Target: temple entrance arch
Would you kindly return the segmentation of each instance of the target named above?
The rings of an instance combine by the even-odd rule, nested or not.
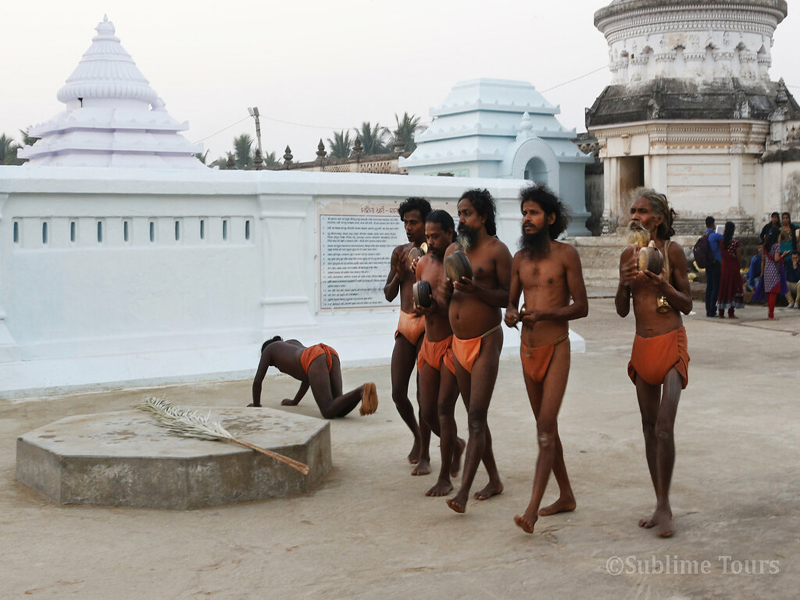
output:
[[[524,179],[533,181],[537,183],[548,185],[549,181],[549,176],[547,167],[543,161],[538,157],[534,157],[529,160],[524,169]]]
[[[560,194],[560,166],[558,160],[550,146],[540,138],[532,138],[523,142],[513,150],[513,154],[508,155],[506,159],[506,168],[509,177],[516,179],[525,179],[547,184],[556,194]]]

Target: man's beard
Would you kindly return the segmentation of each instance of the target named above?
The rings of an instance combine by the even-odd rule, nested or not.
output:
[[[546,229],[542,229],[535,233],[525,233],[523,225],[522,235],[519,243],[520,249],[526,252],[529,257],[537,259],[547,257],[550,252],[550,242],[549,231]]]
[[[457,230],[457,236],[456,241],[458,246],[466,252],[475,246],[478,240],[479,232],[476,230],[469,227],[465,224],[459,224]]]
[[[629,222],[627,229],[629,234],[628,239],[628,244],[641,248],[647,247],[651,239],[651,235],[649,231],[643,227],[639,221],[633,220]]]

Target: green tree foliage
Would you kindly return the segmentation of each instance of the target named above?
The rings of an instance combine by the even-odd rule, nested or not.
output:
[[[263,158],[264,162],[264,166],[274,166],[282,164],[274,151],[272,152],[267,152]]]
[[[234,148],[234,156],[235,164],[237,169],[243,169],[252,168],[254,159],[253,140],[249,134],[243,134],[236,137],[233,142]]]
[[[395,135],[399,135],[400,139],[402,139],[404,144],[403,149],[404,152],[412,151],[416,148],[416,144],[414,140],[414,136],[416,132],[425,129],[420,123],[421,118],[415,115],[410,115],[405,111],[402,119],[395,113],[396,125]],[[394,144],[394,137],[391,142]]]
[[[353,140],[351,140],[349,132],[343,131],[335,132],[333,140],[328,138],[327,142],[330,149],[330,156],[333,158],[348,158],[352,151]]]
[[[19,145],[12,138],[2,134],[0,137],[0,164],[5,165],[14,165],[19,164],[17,157],[17,150],[19,149]]]
[[[362,122],[360,129],[354,129],[356,136],[361,138],[363,149],[363,154],[367,155],[382,154],[390,151],[386,144],[386,139],[389,134],[388,129],[377,123],[373,126],[370,122]]]

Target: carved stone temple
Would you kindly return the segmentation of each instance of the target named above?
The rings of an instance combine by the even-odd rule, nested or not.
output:
[[[586,112],[587,131],[597,139],[604,168],[604,233],[613,233],[622,221],[627,221],[627,192],[642,184],[666,193],[679,215],[678,233],[702,232],[701,220],[707,215],[715,215],[718,223],[733,219],[742,233],[750,231],[774,210],[800,212],[800,107],[781,81],[771,81],[773,34],[788,13],[786,0],[615,0],[595,13],[595,25],[607,38],[612,82]]]

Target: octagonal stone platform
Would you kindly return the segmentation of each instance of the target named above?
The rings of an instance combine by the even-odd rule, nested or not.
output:
[[[144,507],[185,510],[293,495],[310,491],[319,484],[331,466],[330,426],[326,421],[271,409],[188,407],[219,421],[235,437],[300,461],[310,466],[307,476],[272,458],[231,443],[180,437],[159,426],[152,415],[135,409],[65,418],[20,436],[17,441],[16,477],[18,481],[60,504]]]

